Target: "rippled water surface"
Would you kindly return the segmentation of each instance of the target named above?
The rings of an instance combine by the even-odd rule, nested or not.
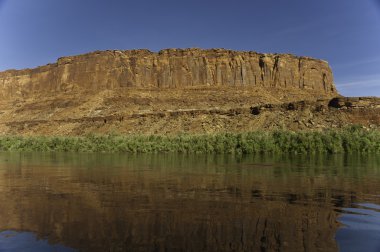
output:
[[[380,251],[380,156],[368,156],[263,156],[141,155],[71,154],[40,154],[0,153],[0,251],[339,251]]]

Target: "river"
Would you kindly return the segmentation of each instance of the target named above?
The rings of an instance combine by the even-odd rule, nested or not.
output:
[[[0,251],[311,251],[380,251],[380,155],[289,156],[259,155],[236,156],[232,155],[123,154],[0,153]]]

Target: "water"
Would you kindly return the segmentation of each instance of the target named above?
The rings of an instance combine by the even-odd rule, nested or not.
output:
[[[331,156],[251,156],[151,155],[39,154],[0,153],[0,251],[310,251],[380,251],[380,156],[337,155]]]

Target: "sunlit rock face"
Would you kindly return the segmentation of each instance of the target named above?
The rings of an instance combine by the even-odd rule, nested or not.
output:
[[[327,62],[306,57],[299,57],[288,54],[266,54],[218,49],[167,49],[156,53],[148,50],[108,51],[99,51],[82,55],[60,58],[56,63],[32,69],[0,71],[0,135],[83,135],[89,133],[108,134],[114,132],[122,134],[149,134],[241,132],[265,129],[317,129],[357,123],[367,126],[377,125],[377,113],[374,109],[364,114],[362,110],[357,113],[366,117],[358,122],[348,109],[348,115],[340,112],[290,111],[294,114],[284,113],[263,113],[253,118],[249,108],[263,104],[276,104],[303,101],[323,101],[327,104],[330,99],[338,96],[334,84],[331,70]]]
[[[221,49],[202,50],[198,49],[166,49],[156,53],[148,50],[108,51],[99,51],[82,55],[60,58],[57,63],[44,66],[33,69],[15,70],[10,70],[0,73],[0,98],[25,97],[33,93],[46,93],[65,92],[79,90],[95,90],[116,89],[122,87],[130,87],[147,88],[151,87],[166,88],[177,88],[206,85],[211,86],[234,86],[238,87],[247,86],[286,88],[292,88],[317,91],[322,95],[330,95],[336,93],[331,70],[327,62],[306,57],[298,57],[288,54],[262,54],[254,52],[244,52]]]

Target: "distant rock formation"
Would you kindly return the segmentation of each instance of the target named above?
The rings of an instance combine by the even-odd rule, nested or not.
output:
[[[108,51],[100,51],[76,56],[59,58],[57,63],[51,64],[33,69],[0,71],[0,97],[4,99],[8,98],[27,97],[34,93],[48,93],[65,92],[81,90],[103,90],[124,87],[133,87],[144,88],[148,87],[165,88],[176,88],[205,85],[210,86],[254,86],[268,88],[293,88],[318,92],[323,96],[336,94],[332,72],[327,62],[307,57],[298,57],[288,54],[262,54],[254,52],[243,52],[220,49],[203,50],[199,49],[166,49],[156,53],[148,50]]]
[[[332,128],[342,128],[348,125],[355,124],[376,130],[380,127],[379,98],[373,97],[349,98],[340,96],[337,92],[333,80],[333,74],[327,62],[306,57],[299,57],[288,54],[262,54],[254,52],[243,52],[220,49],[166,49],[156,53],[148,50],[108,51],[101,51],[75,56],[59,58],[57,63],[31,69],[0,71],[0,135],[84,135],[89,133],[106,134],[114,133],[123,134],[157,134],[239,132],[280,129],[299,130],[322,130]]]

